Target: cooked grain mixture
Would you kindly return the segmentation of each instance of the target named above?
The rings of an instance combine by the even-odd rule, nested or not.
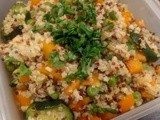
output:
[[[4,43],[0,44],[0,50],[1,56],[8,70],[12,75],[10,85],[14,90],[15,99],[20,109],[24,112],[27,120],[107,120],[113,118],[160,96],[160,66],[154,66],[153,64],[160,56],[160,39],[147,29],[143,20],[136,20],[126,6],[117,0],[33,0],[29,0],[28,3],[21,2],[16,2],[12,7],[3,22],[2,33]]]

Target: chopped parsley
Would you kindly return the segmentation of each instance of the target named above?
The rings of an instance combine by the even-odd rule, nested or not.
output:
[[[50,32],[53,37],[56,44],[59,44],[63,46],[71,52],[66,54],[68,55],[64,55],[65,59],[69,61],[74,61],[76,60],[79,64],[78,71],[68,76],[66,80],[69,81],[76,78],[81,79],[86,79],[88,76],[87,70],[89,66],[90,66],[94,59],[100,57],[103,50],[103,47],[100,41],[100,39],[102,31],[90,26],[94,26],[96,23],[96,12],[94,6],[94,1],[92,0],[85,1],[81,0],[71,1],[59,0],[61,1],[53,5],[51,11],[44,16],[44,20],[46,21],[45,29],[49,32]],[[59,60],[55,61],[54,59],[57,59],[57,56],[53,54],[52,58],[54,62],[54,66],[59,65],[57,64],[62,64]],[[61,20],[62,16],[64,16],[70,19],[71,20]],[[112,29],[113,25],[110,25],[109,29]],[[74,6],[76,8],[73,10]]]
[[[52,64],[53,67],[61,67],[65,65],[66,63],[62,61],[59,60],[59,54],[56,52],[54,52],[50,54],[48,62]]]
[[[18,77],[29,75],[31,74],[31,73],[30,69],[26,67],[24,63],[20,63],[19,67],[14,71],[14,73],[18,73],[20,75]]]

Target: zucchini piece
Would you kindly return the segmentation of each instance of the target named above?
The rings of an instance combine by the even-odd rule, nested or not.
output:
[[[36,119],[41,118],[41,120],[62,120],[60,119],[68,120],[72,120],[74,119],[73,114],[70,109],[71,108],[69,108],[65,105],[63,101],[59,100],[54,100],[56,101],[47,101],[39,102],[35,102],[32,104],[30,106],[27,110],[26,113],[26,120],[38,120]]]
[[[12,11],[13,9],[14,14],[16,14],[20,13],[21,9],[26,7],[26,4],[23,2],[19,2],[15,3],[12,7]],[[26,13],[26,10],[25,10],[22,12]]]
[[[143,48],[143,51],[148,61],[155,62],[158,60],[157,54],[153,51],[151,49],[148,45],[144,50]]]
[[[18,35],[21,35],[22,33],[23,26],[19,25],[21,26],[18,26],[15,28],[14,29],[12,32],[7,35],[4,35],[2,31],[2,39],[5,40],[3,41],[7,43],[8,42]]]

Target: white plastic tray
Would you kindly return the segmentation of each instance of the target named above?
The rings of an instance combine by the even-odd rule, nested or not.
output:
[[[159,37],[160,35],[160,9],[158,8],[159,4],[158,4],[157,0],[120,0],[123,2],[127,4],[128,4],[130,11],[132,11],[133,12],[135,17],[144,19],[145,22],[147,26],[150,30],[155,32]],[[0,59],[0,120],[23,120],[23,116],[21,112],[17,109],[15,102],[13,98],[12,90],[9,86],[9,83],[10,79],[4,66],[4,65]],[[160,108],[160,98],[158,98],[154,100],[145,104],[126,113],[114,119],[115,120],[134,120],[138,119],[155,111],[159,109],[157,108]],[[0,0],[0,23],[1,23],[8,10],[13,3],[14,1],[18,1],[16,0]]]

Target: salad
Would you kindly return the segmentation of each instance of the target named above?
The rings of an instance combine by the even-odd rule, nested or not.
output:
[[[141,19],[135,19],[133,15],[128,9],[126,5],[117,0],[30,0],[26,3],[18,0],[12,7],[4,19],[1,34],[3,42],[0,45],[0,52],[2,60],[6,66],[6,68],[12,76],[10,80],[10,86],[14,91],[14,97],[19,109],[25,113],[25,120],[109,120],[139,106],[160,96],[160,65],[153,64],[160,58],[160,38],[146,28],[145,22]]]

